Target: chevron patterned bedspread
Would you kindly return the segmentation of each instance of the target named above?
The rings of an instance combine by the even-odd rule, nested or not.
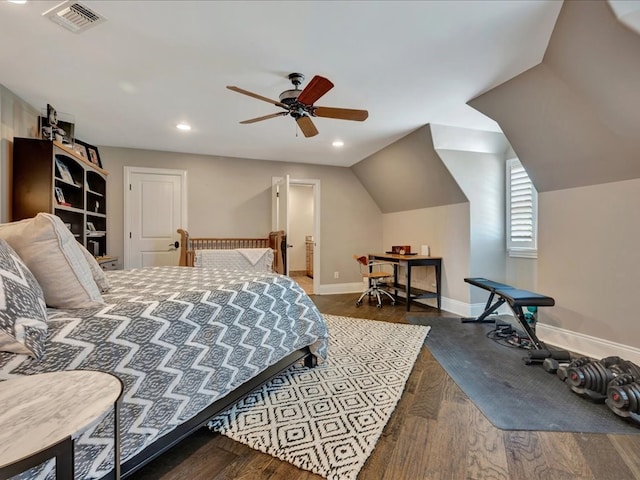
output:
[[[295,350],[308,345],[320,361],[326,358],[328,335],[324,319],[311,300],[296,282],[285,276],[268,273],[215,270],[186,267],[152,267],[140,269],[108,272],[111,289],[104,297],[105,306],[71,311],[49,310],[49,328],[45,357],[39,362],[25,355],[0,353],[0,380],[16,376],[54,371],[80,369],[99,370],[114,373],[122,380],[125,387],[121,408],[121,461],[125,461],[215,401]],[[113,418],[111,414],[76,439],[76,478],[99,478],[113,470]],[[20,478],[49,478],[55,476],[53,460],[24,474]]]

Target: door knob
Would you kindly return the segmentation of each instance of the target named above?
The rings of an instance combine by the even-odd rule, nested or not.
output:
[[[174,247],[175,249],[179,248],[179,241],[175,241],[174,243],[170,243],[169,245],[170,247]]]

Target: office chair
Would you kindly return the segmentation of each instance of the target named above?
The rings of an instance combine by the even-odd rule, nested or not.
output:
[[[358,262],[360,269],[363,278],[368,278],[370,281],[370,287],[365,291],[362,294],[356,302],[356,306],[360,306],[362,303],[362,299],[367,295],[375,295],[378,301],[377,306],[378,308],[382,308],[382,304],[381,293],[389,297],[391,301],[391,305],[395,305],[395,299],[389,292],[382,288],[380,281],[387,278],[393,277],[393,273],[383,270],[382,265],[393,265],[387,262],[370,262],[367,256],[363,256],[353,255],[354,259]]]

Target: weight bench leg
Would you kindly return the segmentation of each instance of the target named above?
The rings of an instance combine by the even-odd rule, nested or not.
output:
[[[546,349],[542,343],[537,336],[527,321],[524,313],[521,306],[517,305],[513,305],[509,304],[519,322],[525,331],[527,335],[532,343],[535,349],[540,350]]]
[[[501,297],[497,300],[495,304],[491,305],[491,301],[492,302],[496,292],[491,292],[486,304],[484,312],[476,318],[472,317],[461,318],[462,323],[495,323],[495,319],[485,319],[495,311],[502,305],[505,303],[505,299]]]

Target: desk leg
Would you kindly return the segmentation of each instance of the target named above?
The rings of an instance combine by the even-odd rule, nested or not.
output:
[[[74,444],[73,439],[70,437],[59,444],[57,453],[55,458],[56,466],[56,479],[74,479]]]
[[[393,266],[394,270],[394,297],[396,304],[398,301],[398,288],[397,290],[398,282],[398,264],[394,262]]]
[[[437,303],[437,307],[440,311],[441,307],[441,265],[437,264],[435,266],[436,277]]]
[[[409,312],[410,310],[411,298],[410,294],[411,276],[411,266],[410,262],[407,262],[406,267],[406,276],[407,274],[406,283],[406,311]]]
[[[114,480],[120,480],[121,476],[121,469],[120,446],[121,442],[120,421],[120,412],[119,410],[122,399],[122,394],[114,404]]]

